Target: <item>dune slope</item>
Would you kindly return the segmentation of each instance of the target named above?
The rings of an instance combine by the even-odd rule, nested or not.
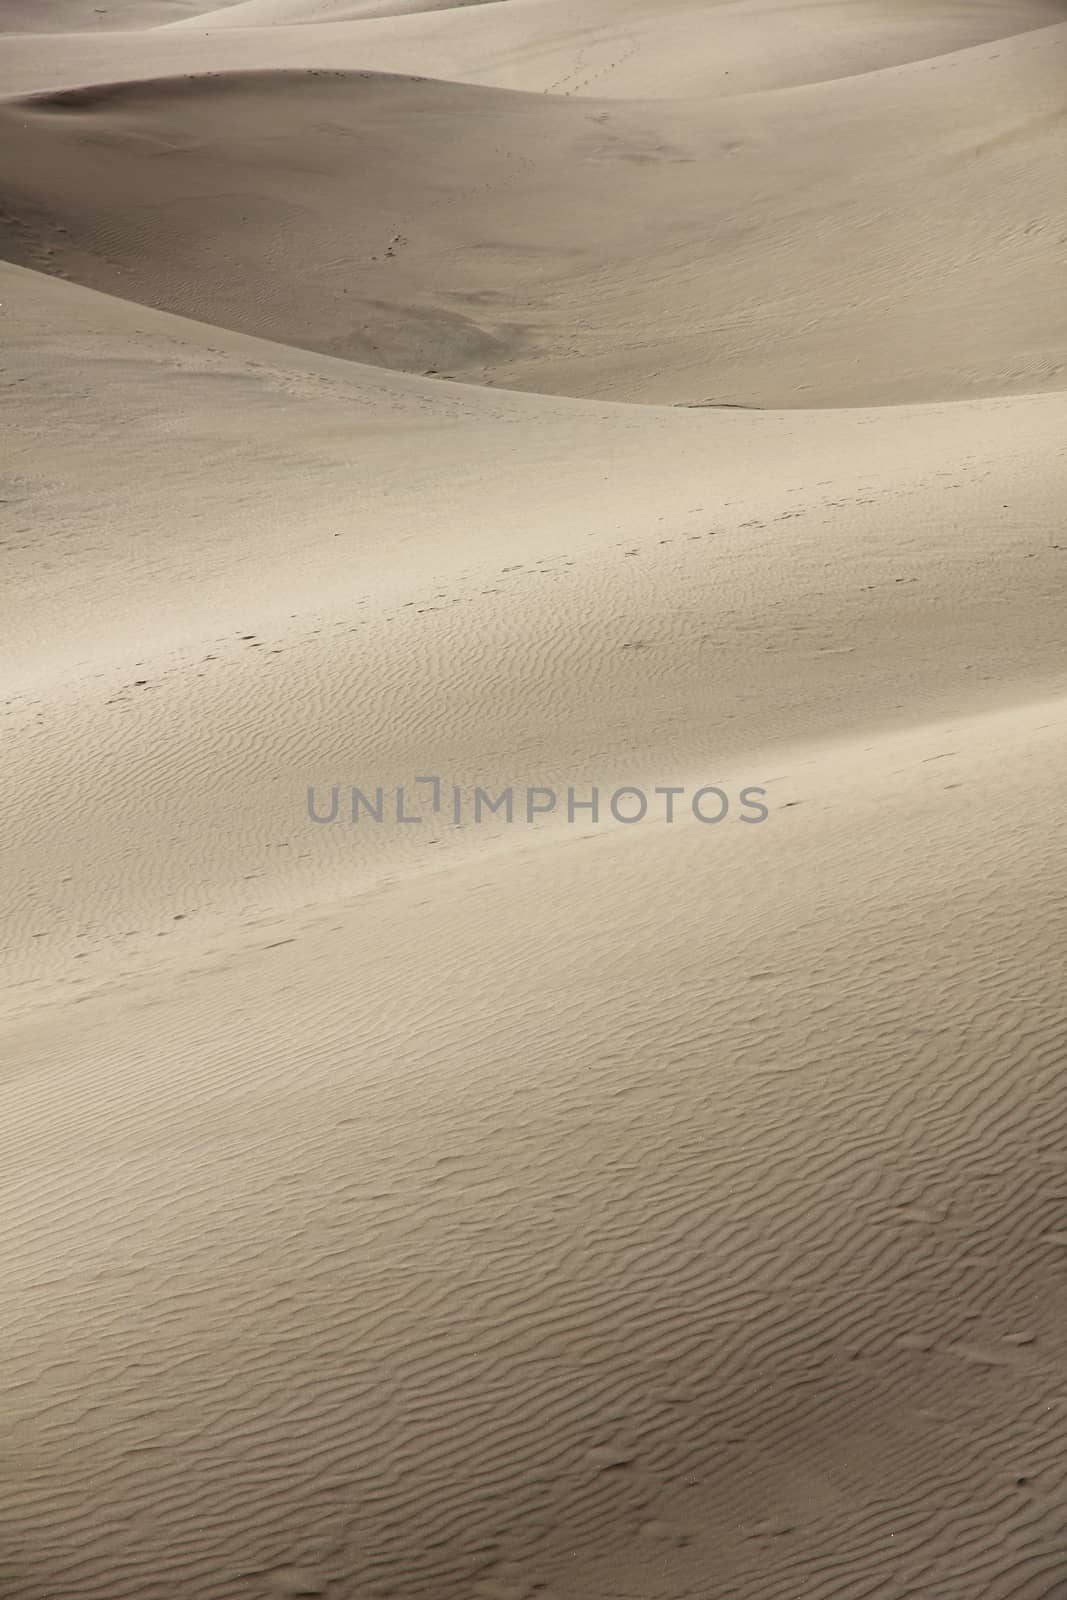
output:
[[[19,471],[9,493],[6,744],[11,785],[9,915],[27,995],[137,965],[171,941],[325,895],[431,860],[430,835],[405,827],[303,837],[304,786],[451,772],[454,782],[562,786],[665,778],[812,738],[836,739],[962,711],[977,713],[1056,692],[1061,680],[1065,396],[849,413],[759,413],[605,407],[445,385],[290,353],[7,268],[4,285]],[[433,829],[432,860],[500,840],[488,817],[479,830]],[[138,797],[119,831],[111,819],[124,789]],[[45,906],[37,886],[50,874],[65,881]],[[108,628],[100,630],[93,598],[108,594]],[[138,475],[116,474],[114,462],[129,456]]]
[[[71,35],[84,31],[88,33],[150,29],[185,20],[191,16],[195,21],[206,8],[196,0],[113,0],[107,5],[96,4],[93,0],[0,0],[0,35]],[[217,19],[224,15],[226,0],[219,8],[211,7],[212,16]]]
[[[1067,1300],[1065,901],[1058,846],[1067,753],[1061,26],[1042,4],[572,5],[526,0],[372,18],[369,8],[248,0],[198,31],[130,11],[124,32],[5,39],[0,127],[0,400],[6,449],[0,476],[0,935],[7,981],[0,997],[0,1595],[9,1600],[821,1600],[1050,1600],[1062,1591]],[[693,86],[720,47],[743,85]]]
[[[362,361],[546,391],[648,401],[761,405],[870,404],[1061,388],[1067,337],[1063,314],[1062,82],[1067,24],[948,58],[799,90],[693,105],[596,105],[439,83],[347,74],[242,75],[131,84],[44,96],[0,110],[6,207],[0,238],[10,258],[191,316]]]
[[[52,528],[55,545],[15,544],[5,834],[18,848],[6,911],[13,954],[4,1091],[5,1256],[16,1320],[6,1341],[7,1426],[23,1469],[2,1495],[0,1571],[16,1596],[331,1593],[616,1595],[696,1593],[709,1582],[747,1594],[834,1593],[839,1561],[873,1584],[922,1570],[942,1592],[1044,1581],[1057,1555],[1041,1494],[1056,1472],[1048,1409],[1061,1365],[1055,1090],[1062,1064],[1059,899],[1039,867],[1048,822],[1039,800],[1062,778],[1062,440],[1061,396],[876,412],[761,415],[606,408],[436,384],[285,351],[9,269],[3,282],[21,411],[15,529]],[[427,766],[463,784],[719,784],[766,788],[767,822],[603,824],[355,829],[308,821],[304,784],[402,782]]]
[[[216,71],[328,68],[410,74],[568,97],[703,99],[818,82],[939,56],[1064,21],[1064,0],[903,0],[890,7],[881,0],[733,0],[729,5],[697,0],[602,0],[500,0],[496,3],[408,10],[408,0],[238,0],[207,15],[195,10],[171,26],[144,27],[137,21],[147,0],[136,0],[106,14],[123,30],[96,41],[90,33],[7,40],[0,62],[0,92]]]
[[[750,833],[649,826],[420,880],[163,974],[63,1013],[10,1028],[2,1129],[7,1328],[5,1430],[23,1467],[2,1498],[0,1572],[18,1597],[335,1594],[618,1596],[839,1594],[841,1579],[890,1594],[1051,1594],[1061,1569],[1059,1408],[1064,1369],[1062,900],[1047,872],[1033,796],[1063,778],[1063,705],[940,728],[790,767],[802,805]]]

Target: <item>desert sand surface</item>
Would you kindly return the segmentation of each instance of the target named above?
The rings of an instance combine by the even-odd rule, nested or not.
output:
[[[71,35],[88,32],[152,28],[177,22],[188,16],[197,17],[199,0],[136,0],[115,5],[97,5],[91,0],[5,0],[0,9],[0,35]]]
[[[811,86],[711,101],[606,103],[373,73],[219,73],[47,92],[0,106],[1,241],[9,258],[168,310],[350,359],[507,387],[655,403],[853,406],[1032,392],[1065,383],[1063,116],[1067,23],[943,57]]]
[[[1067,759],[1067,381],[1062,4],[506,0],[463,6],[246,0],[227,8],[0,6],[0,371],[4,408],[0,488],[3,994],[0,998],[0,1596],[33,1600],[1055,1600],[1067,1586],[1067,1017],[1062,836]],[[384,795],[382,821],[350,821],[350,788]],[[515,814],[471,815],[476,790],[515,794]]]

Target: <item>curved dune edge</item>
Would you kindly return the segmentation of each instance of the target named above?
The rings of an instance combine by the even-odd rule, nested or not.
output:
[[[515,71],[522,93],[456,83],[298,74],[306,49],[474,40],[470,14],[112,35],[111,90],[64,76],[101,59],[102,40],[5,40],[2,64],[22,99],[1,109],[6,241],[24,265],[0,264],[5,460],[0,480],[3,994],[0,998],[1,1592],[5,1600],[797,1600],[1048,1600],[1062,1577],[1062,1416],[1067,1366],[1064,911],[1057,850],[1067,751],[1064,645],[1067,469],[1057,281],[1060,28],[847,80],[765,91],[826,9],[789,5],[758,91],[687,104],[589,100],[603,8],[532,0],[483,7],[487,72]],[[561,279],[541,352],[506,350],[506,381],[468,357],[459,383],[355,358],[254,336],[328,325],[339,193],[377,227],[399,197],[441,232],[390,226],[395,293],[456,295],[443,272],[481,216],[500,230],[540,222]],[[684,155],[703,140],[722,171],[741,160],[787,250],[758,250],[760,323],[722,314],[715,368],[753,395],[689,390],[674,331],[699,280],[686,272]],[[722,785],[734,800],[723,822],[650,817],[469,823],[471,788],[592,788]],[[314,824],[306,786],[405,784],[430,771],[467,792],[466,823]],[[683,2],[610,79],[683,93],[729,9],[740,63],[766,13],[713,7],[685,65]],[[588,305],[622,336],[597,356],[595,317],[557,346],[583,271],[555,192],[623,260],[625,285],[598,266]],[[475,184],[534,132],[546,194],[526,175],[464,199],[455,171]],[[841,326],[802,316],[821,273],[839,273]],[[159,84],[212,54],[262,75]],[[519,298],[527,240],[513,237],[494,269]],[[841,362],[848,341],[882,402],[863,405]],[[621,236],[639,196],[663,237]],[[735,796],[758,787],[768,815],[746,826]],[[946,28],[981,26],[991,7],[954,7]],[[855,272],[827,249],[840,210]],[[623,288],[647,324],[643,344],[619,313]],[[715,294],[743,283],[744,241]],[[563,61],[570,88],[529,92]]]
[[[440,13],[497,4],[509,5],[513,0],[294,0],[231,0],[233,15],[229,5],[218,11],[210,9],[189,18],[176,19],[172,26],[211,30],[228,27],[272,29],[281,26],[312,25],[326,23],[341,23],[414,16],[427,17]]]
[[[313,26],[301,0],[291,9],[280,0],[256,0],[261,26],[248,25],[250,12],[240,3],[179,25],[72,35],[7,36],[0,62],[0,93],[97,81],[225,70],[296,68],[370,69],[565,96],[671,100],[730,96],[863,74],[897,64],[931,59],[1063,21],[1063,0],[980,0],[895,9],[887,16],[870,0],[837,0],[834,6],[759,0],[725,6],[706,6],[703,0],[660,0],[651,16],[642,0],[512,0],[388,17],[334,21],[315,1]],[[264,19],[291,16],[289,24]]]
[[[512,388],[658,403],[812,407],[930,401],[1063,388],[1067,363],[1061,314],[1061,79],[1067,25],[926,63],[799,90],[704,104],[593,105],[440,82],[358,74],[223,75],[60,92],[0,109],[6,206],[0,237],[9,258],[209,322],[355,360]]]
[[[40,39],[46,40],[45,48],[66,36],[84,34],[91,46],[94,33],[114,37],[116,31],[147,30],[200,17],[200,0],[114,0],[109,4],[100,4],[93,0],[4,0],[0,7],[0,35],[6,51],[9,43],[17,45],[26,36],[32,36],[35,50]],[[212,13],[219,19],[228,0],[222,0],[222,6]]]
[[[26,35],[47,39],[75,34],[124,33],[136,36],[163,28],[189,26],[201,32],[223,26],[274,26],[283,19],[296,25],[316,21],[321,17],[347,21],[424,13],[448,8],[487,4],[494,0],[309,0],[308,5],[289,5],[286,0],[270,0],[266,5],[257,0],[222,0],[221,5],[203,4],[201,0],[113,0],[104,6],[92,0],[4,0],[0,7],[0,37],[17,39]],[[1040,16],[1041,0],[1032,0],[1033,13]],[[243,13],[240,17],[229,17],[230,9]],[[1028,7],[1024,4],[1020,14],[1027,15]]]
[[[421,773],[446,774],[450,783],[556,787],[709,781],[725,768],[740,782],[760,782],[772,751],[1019,703],[1057,690],[1062,672],[1063,395],[882,411],[775,413],[610,407],[441,384],[281,350],[7,267],[0,275],[19,410],[15,423],[21,469],[9,512],[14,533],[49,527],[51,541],[11,540],[4,714],[8,793],[10,967],[18,1008],[137,972],[174,947],[198,951],[235,922],[250,929],[453,858],[505,849],[528,834],[495,826],[308,830],[306,786],[403,784]],[[138,473],[116,482],[113,461],[134,460]],[[51,875],[63,884],[42,904],[37,885]],[[107,594],[108,629],[97,622],[99,595]],[[65,479],[48,482],[58,450]]]

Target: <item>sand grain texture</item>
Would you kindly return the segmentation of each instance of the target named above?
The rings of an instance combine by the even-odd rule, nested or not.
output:
[[[1063,7],[1051,4],[723,4],[532,0],[453,6],[246,0],[210,14],[133,4],[90,24],[83,8],[2,8],[0,372],[6,448],[0,480],[3,999],[0,1003],[0,1594],[13,1600],[708,1600],[1053,1600],[1066,1584],[1067,1238],[1067,905],[1059,859],[1067,769]],[[410,784],[422,772],[463,787],[760,786],[767,821],[590,821],[314,825],[306,786]]]

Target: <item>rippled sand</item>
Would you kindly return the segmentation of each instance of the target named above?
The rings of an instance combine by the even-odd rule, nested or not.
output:
[[[1067,1376],[1067,907],[1060,861],[1067,754],[1067,328],[1063,316],[1066,15],[1062,2],[515,0],[453,6],[398,0],[243,0],[205,15],[187,3],[0,0],[0,363],[6,448],[0,475],[3,997],[0,1001],[0,1594],[13,1600],[852,1600],[1051,1600],[1063,1589]],[[691,797],[714,786],[729,800],[722,822],[700,821]],[[649,801],[641,822],[610,801],[624,787]],[[760,791],[765,820],[745,823],[742,790]],[[353,785],[383,811],[351,822]],[[477,788],[515,807],[474,815]],[[556,802],[527,821],[529,790]]]

